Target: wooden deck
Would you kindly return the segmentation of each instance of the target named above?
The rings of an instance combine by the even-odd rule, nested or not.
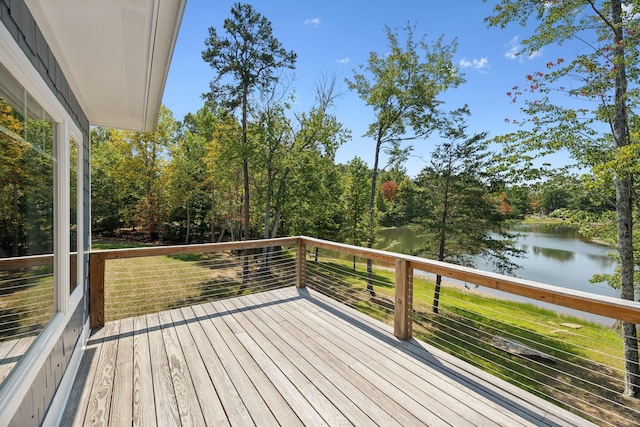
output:
[[[36,337],[34,336],[27,336],[25,337],[19,338],[12,340],[0,342],[0,385],[10,373],[13,368],[22,357]]]
[[[109,323],[91,337],[62,421],[62,425],[256,425],[357,425],[510,426],[531,425],[540,426],[590,425],[586,421],[414,339],[405,343],[395,338],[390,327],[308,289],[288,288]]]

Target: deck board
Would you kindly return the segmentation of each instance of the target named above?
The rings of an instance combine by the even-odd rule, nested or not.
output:
[[[151,365],[151,359],[147,326],[147,321],[145,316],[140,316],[133,319],[134,330],[133,333],[133,387],[132,394],[133,398],[132,405],[132,425],[141,426],[153,426],[157,424],[155,408],[155,400],[153,390],[153,383]]]
[[[330,328],[335,337],[342,340],[341,346],[359,359],[362,363],[378,372],[391,383],[401,379],[403,392],[416,401],[416,405],[420,407],[420,402],[429,402],[428,409],[440,418],[456,425],[485,425],[489,423],[501,423],[505,425],[523,425],[522,423],[506,416],[499,411],[493,413],[491,421],[484,415],[477,412],[476,406],[490,403],[487,399],[476,401],[477,405],[470,405],[469,402],[475,400],[475,393],[467,393],[467,388],[458,384],[450,384],[441,373],[422,365],[418,366],[411,364],[398,353],[394,347],[375,337],[368,334],[361,334],[358,329],[351,325],[346,324],[327,312],[319,310],[308,316],[309,327],[315,327],[324,337],[329,338],[324,332]],[[395,337],[385,336],[389,340],[396,342]],[[419,375],[426,369],[430,375]],[[455,417],[451,417],[451,409],[455,413]]]
[[[10,373],[13,368],[29,348],[37,336],[28,336],[6,341],[0,342],[0,385]]]
[[[133,371],[133,353],[134,349],[133,336],[133,318],[123,319],[120,323],[120,332],[115,370],[110,418],[112,426],[131,426],[132,422],[133,382],[134,378]]]
[[[311,290],[293,287],[183,308],[109,323],[91,337],[61,425],[88,425],[98,421],[108,425],[229,425],[234,426],[263,425],[338,425],[523,426],[540,425],[553,426],[589,425],[586,421],[417,340],[401,341],[394,337],[391,328]]]

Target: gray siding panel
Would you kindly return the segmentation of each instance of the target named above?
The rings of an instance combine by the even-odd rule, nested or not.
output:
[[[90,129],[89,122],[77,99],[70,89],[68,82],[61,70],[59,64],[23,0],[0,0],[0,19],[35,68],[82,132],[82,147],[84,155],[83,198],[84,217],[83,237],[84,247],[89,247],[90,213],[90,174],[89,169],[90,139]],[[81,335],[83,326],[88,316],[88,256],[84,256],[85,271],[82,285],[85,290],[85,296],[78,306],[48,358],[21,404],[10,425],[21,426],[37,426],[42,422],[69,363],[74,349]]]

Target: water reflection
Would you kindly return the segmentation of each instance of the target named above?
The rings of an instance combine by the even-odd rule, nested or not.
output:
[[[523,224],[511,230],[519,234],[517,246],[525,251],[524,258],[514,258],[513,261],[520,266],[515,275],[522,278],[578,290],[610,296],[618,297],[620,292],[604,284],[593,284],[588,281],[596,273],[614,273],[617,262],[607,255],[615,249],[596,243],[582,237],[575,228],[567,226],[552,226],[540,224]],[[424,237],[408,227],[382,229],[378,232],[375,248],[403,252],[415,251],[424,245]],[[480,258],[475,258],[476,267],[483,270],[491,270],[491,265]]]
[[[575,258],[575,254],[572,252],[564,250],[537,246],[533,246],[528,252],[538,256],[542,256],[550,258],[556,261],[564,262],[573,261]]]

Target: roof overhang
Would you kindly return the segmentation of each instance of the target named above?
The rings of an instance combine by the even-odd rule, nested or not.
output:
[[[91,125],[128,129],[140,131],[151,131],[155,126],[169,67],[185,6],[186,0],[25,0],[57,60]]]

